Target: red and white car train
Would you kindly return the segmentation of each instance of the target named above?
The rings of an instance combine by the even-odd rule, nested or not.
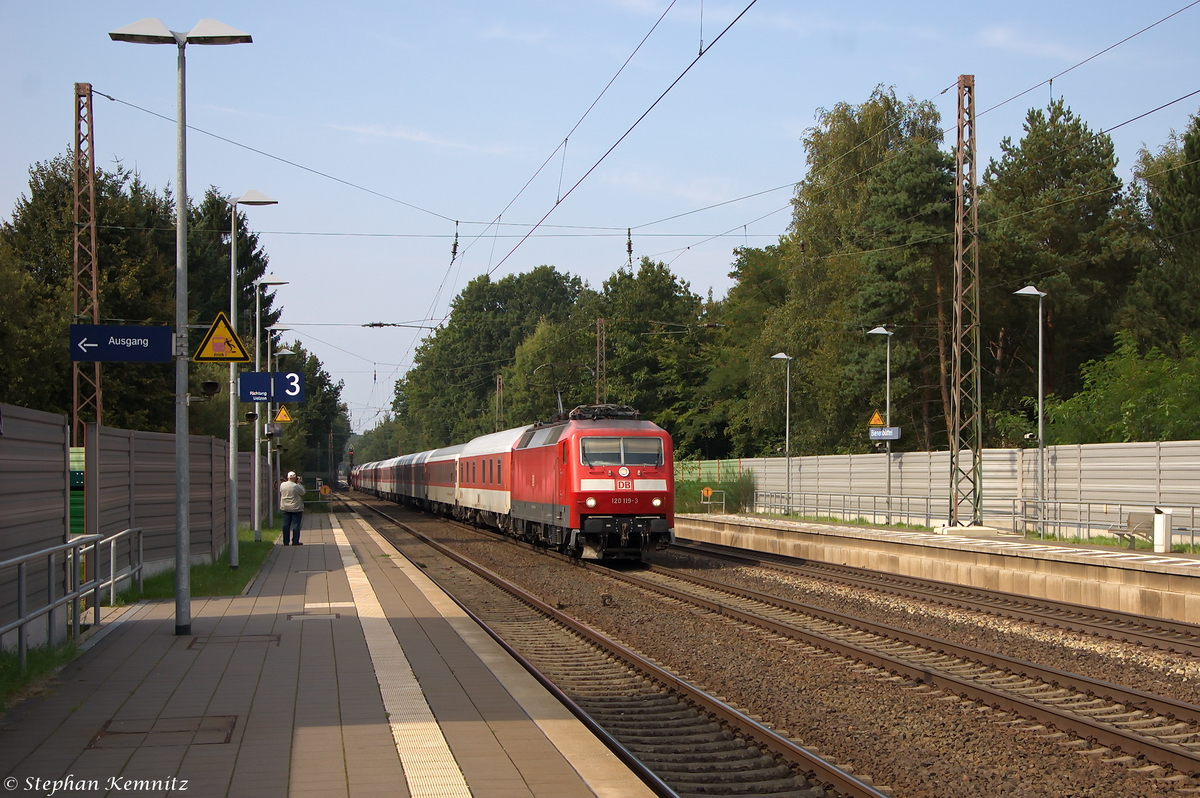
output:
[[[626,406],[582,406],[549,423],[525,426],[478,437],[466,443],[355,466],[350,477],[351,487],[387,499],[485,526],[586,559],[638,559],[644,550],[668,546],[674,540],[674,493],[672,447],[669,433],[649,421],[639,420],[637,412]]]

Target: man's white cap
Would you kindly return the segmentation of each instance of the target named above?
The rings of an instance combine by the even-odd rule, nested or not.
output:
[[[287,475],[288,479],[295,477],[296,473],[293,471],[289,471]]]

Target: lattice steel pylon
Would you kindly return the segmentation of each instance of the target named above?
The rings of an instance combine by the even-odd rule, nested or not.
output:
[[[75,137],[73,183],[73,323],[100,324],[98,277],[92,89],[91,83],[75,83]],[[72,361],[73,386],[72,435],[74,446],[84,446],[85,424],[89,422],[102,423],[101,363]]]
[[[605,319],[598,317],[596,323],[596,366],[595,370],[596,380],[596,404],[607,404],[606,367],[606,342]]]
[[[982,523],[982,426],[979,309],[978,220],[976,169],[975,88],[973,75],[960,75],[958,83],[958,130],[956,160],[954,299],[952,342],[953,353],[950,433],[951,473],[950,524],[957,526],[978,525]]]

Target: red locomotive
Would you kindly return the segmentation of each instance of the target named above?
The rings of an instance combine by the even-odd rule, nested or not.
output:
[[[587,559],[638,559],[643,550],[668,546],[674,538],[674,489],[671,439],[667,432],[624,405],[580,406],[554,420],[478,437],[464,444],[356,466],[351,473],[352,488],[473,523],[497,528],[508,534]]]

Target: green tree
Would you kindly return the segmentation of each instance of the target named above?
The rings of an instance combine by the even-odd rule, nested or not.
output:
[[[783,447],[783,405],[778,364],[769,360],[770,355],[781,350],[792,356],[792,453],[862,451],[868,446],[862,433],[865,407],[860,406],[860,383],[843,368],[862,344],[860,291],[872,276],[862,252],[872,249],[878,232],[863,226],[872,197],[879,189],[878,172],[900,157],[908,147],[940,142],[940,117],[931,102],[897,99],[894,90],[878,86],[867,101],[858,105],[843,103],[818,114],[818,125],[804,137],[809,173],[797,187],[791,229],[781,243],[781,270],[788,275],[788,299],[767,312],[757,348],[748,353],[751,358],[750,418],[754,424],[773,433],[766,451],[745,454],[774,454]]]
[[[534,331],[541,320],[559,321],[568,317],[583,282],[548,266],[540,266],[527,273],[507,276],[495,282],[485,275],[472,280],[454,300],[446,324],[421,344],[414,355],[414,367],[397,383],[393,408],[401,428],[400,446],[405,451],[421,451],[461,441],[493,429],[493,396],[496,374],[513,361],[518,346]]]
[[[91,323],[91,318],[73,320],[73,162],[69,153],[31,166],[29,193],[17,202],[11,219],[0,225],[0,284],[8,287],[0,301],[0,341],[16,354],[0,363],[0,400],[69,415],[73,403],[67,329],[72,322]],[[98,292],[102,324],[174,325],[175,247],[173,201],[169,191],[156,192],[120,165],[113,171],[96,171]],[[102,366],[103,424],[130,429],[168,431],[174,428],[174,375],[170,363],[107,363]],[[228,233],[210,225],[224,208],[223,230],[229,230],[227,201],[211,189],[201,204],[191,209],[189,241],[189,304],[192,321],[211,322],[216,309],[228,308]],[[252,280],[263,273],[267,261],[254,234],[243,226],[239,265],[244,307],[252,307]],[[193,433],[227,436],[227,422],[217,423],[216,402],[193,409]],[[214,368],[191,368],[192,393],[198,394],[198,382],[220,376]],[[269,295],[264,304],[268,324],[279,317]],[[227,398],[219,401],[227,414]],[[200,330],[192,336],[198,345]]]
[[[1139,270],[1121,318],[1122,326],[1132,332],[1143,347],[1156,347],[1167,352],[1175,352],[1180,336],[1200,336],[1200,288],[1195,277],[1200,271],[1200,117],[1194,116],[1182,139],[1173,132],[1166,144],[1155,154],[1142,150],[1135,172],[1137,186],[1145,200],[1150,242],[1148,256]]]
[[[1045,292],[1045,355],[1047,392],[1067,397],[1081,387],[1080,365],[1111,353],[1116,313],[1122,306],[1136,262],[1134,239],[1136,213],[1115,173],[1116,160],[1110,136],[1094,132],[1059,99],[1045,109],[1028,112],[1021,141],[1016,145],[1007,137],[1001,142],[1001,158],[990,163],[984,174],[985,189],[981,194],[981,224],[986,235],[982,305],[989,310],[983,321],[985,345],[994,365],[984,390],[1004,408],[1013,409],[1034,392],[1037,330],[1036,308],[1027,300],[1011,296],[1013,291],[1029,283]]]
[[[892,423],[912,431],[899,446],[927,450],[946,445],[949,410],[951,362],[948,346],[952,316],[954,241],[954,161],[929,140],[915,140],[875,171],[872,191],[864,209],[863,261],[866,271],[855,301],[862,330],[882,325],[892,330]],[[860,339],[845,359],[844,376],[847,386],[860,386],[854,406],[882,408],[886,398],[886,348],[883,341]]]
[[[1200,436],[1200,344],[1186,336],[1177,346],[1179,357],[1168,357],[1155,347],[1140,355],[1133,334],[1122,330],[1117,336],[1117,350],[1105,358],[1083,366],[1084,388],[1069,399],[1062,400],[1052,397],[1046,403],[1047,435],[1049,441],[1056,444],[1143,441],[1192,440]]]

